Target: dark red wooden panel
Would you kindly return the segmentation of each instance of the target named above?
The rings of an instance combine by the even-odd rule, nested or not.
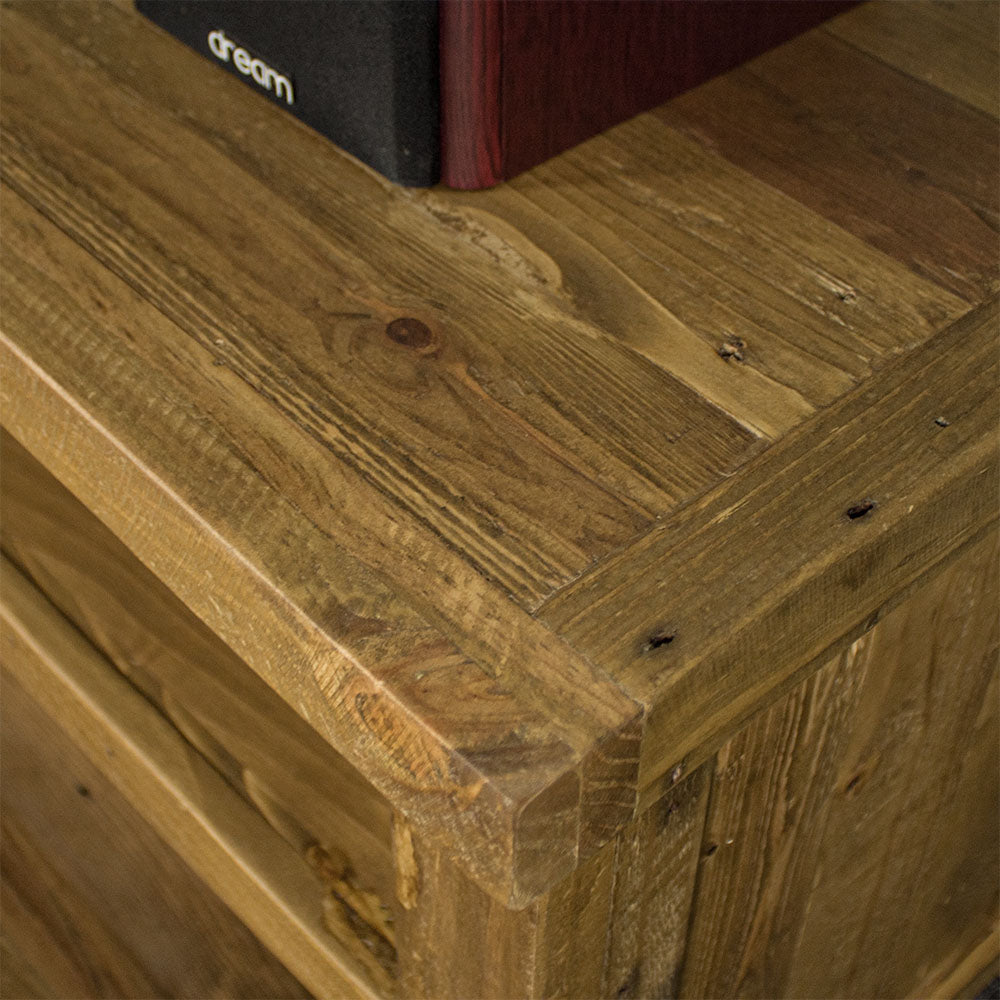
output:
[[[445,0],[441,5],[443,143],[443,182],[456,187],[482,187],[514,175],[632,115],[647,109],[805,30],[853,4],[852,0],[521,0]]]
[[[444,183],[462,190],[492,186],[502,179],[500,112],[500,73],[502,0],[439,0],[439,67],[441,82],[441,175]]]

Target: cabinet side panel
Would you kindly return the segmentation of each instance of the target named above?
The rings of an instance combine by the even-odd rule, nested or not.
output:
[[[11,963],[31,972],[36,994],[50,997],[197,996],[265,997],[304,1000],[310,995],[211,892],[10,675],[3,674],[3,879],[4,997],[27,996],[21,985],[6,981]]]
[[[683,973],[682,996],[819,997],[928,995],[991,932],[996,906],[998,829],[997,634],[997,538],[994,530],[839,656],[759,717],[723,747],[716,759],[692,923]]]
[[[995,533],[883,621],[866,642],[867,670],[849,745],[839,763],[809,911],[789,983],[790,995],[821,996],[824,988],[848,995],[879,997],[908,991],[924,996],[982,940],[992,936],[995,948],[1000,852],[1000,776],[997,673],[998,655],[998,551]]]

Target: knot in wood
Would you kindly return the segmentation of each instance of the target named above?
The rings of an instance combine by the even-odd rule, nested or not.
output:
[[[387,336],[396,343],[415,349],[420,349],[428,347],[434,339],[431,330],[424,322],[412,317],[400,317],[387,324],[386,329]]]

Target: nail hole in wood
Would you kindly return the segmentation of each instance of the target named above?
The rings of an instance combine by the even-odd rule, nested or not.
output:
[[[850,779],[845,786],[844,790],[845,794],[850,794],[859,784],[864,776],[863,772],[859,772]]]
[[[88,787],[82,784],[77,784],[75,790],[80,796],[85,798],[89,798],[91,793]]]
[[[648,638],[646,645],[647,650],[657,649],[673,642],[676,637],[675,633],[667,631],[662,631],[654,634]]]
[[[849,519],[854,520],[864,517],[874,509],[875,505],[874,501],[866,500],[847,508],[846,515]]]
[[[704,857],[711,857],[717,850],[719,846],[715,843],[710,843],[705,846],[703,853]]]

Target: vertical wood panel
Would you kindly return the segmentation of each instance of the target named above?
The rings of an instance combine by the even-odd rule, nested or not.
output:
[[[661,1000],[677,996],[681,963],[688,930],[691,903],[711,778],[710,768],[706,766],[691,773],[624,830],[617,842],[617,869],[612,914],[601,994],[618,998],[655,998]]]
[[[129,803],[8,674],[3,674],[3,934],[8,941],[14,970],[22,979],[3,997],[25,997],[22,985],[48,997],[216,997],[307,998],[307,992],[159,837]]]
[[[840,761],[807,919],[789,985],[790,995],[894,996],[921,985],[935,969],[959,964],[969,951],[992,932],[1000,880],[1000,817],[997,664],[998,553],[995,536],[970,552],[882,622],[866,640],[867,669],[849,745]]]
[[[432,998],[576,998],[602,996],[622,998],[666,998],[676,996],[703,821],[708,800],[709,774],[705,767],[691,774],[544,897],[521,911],[509,910],[481,892],[435,848],[417,841],[415,852],[416,892],[409,907],[400,904],[398,917],[402,995]]]
[[[690,997],[900,997],[948,975],[989,932],[996,908],[998,833],[997,630],[997,551],[995,534],[977,543],[843,654],[751,723],[717,754],[681,994]]]

